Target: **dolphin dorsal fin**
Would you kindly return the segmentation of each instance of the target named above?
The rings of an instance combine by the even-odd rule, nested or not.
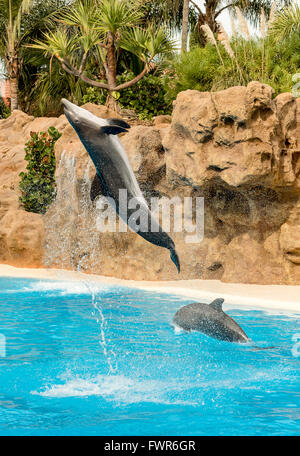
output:
[[[105,125],[100,128],[100,133],[105,134],[112,135],[116,135],[120,133],[126,132],[129,131],[125,128],[118,125]]]
[[[106,119],[109,125],[113,126],[117,126],[121,127],[125,129],[130,129],[130,125],[125,121],[123,119],[117,118],[108,118],[110,119]]]
[[[127,132],[130,127],[128,123],[121,119],[115,118],[109,118],[111,119],[106,119],[107,124],[101,127],[100,130],[101,133],[112,135],[116,135],[120,133]]]
[[[220,298],[216,299],[211,303],[208,305],[211,307],[215,310],[218,311],[222,311],[222,304],[224,303],[224,299],[223,298]]]

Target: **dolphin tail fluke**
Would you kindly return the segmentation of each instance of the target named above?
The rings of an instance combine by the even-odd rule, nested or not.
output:
[[[171,259],[175,265],[177,269],[178,273],[180,273],[180,263],[178,255],[175,249],[170,249],[170,255]]]

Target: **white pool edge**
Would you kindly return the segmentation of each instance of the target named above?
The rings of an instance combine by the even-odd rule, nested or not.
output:
[[[0,277],[8,277],[41,279],[61,281],[83,281],[99,282],[112,285],[116,285],[162,293],[177,295],[197,300],[204,299],[208,301],[221,297],[225,299],[225,308],[238,307],[267,310],[286,313],[287,312],[300,313],[300,285],[266,285],[225,283],[215,280],[189,280],[167,281],[141,281],[127,280],[97,275],[87,274],[61,269],[48,269],[18,268],[8,265],[0,265]]]

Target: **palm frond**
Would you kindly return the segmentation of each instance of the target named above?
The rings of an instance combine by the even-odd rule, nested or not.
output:
[[[166,55],[172,53],[176,48],[176,41],[171,39],[167,31],[162,27],[156,30],[151,25],[146,29],[136,27],[123,33],[119,44],[122,49],[126,50],[139,57],[145,63],[162,54]]]
[[[277,12],[273,21],[270,27],[269,34],[274,37],[278,40],[287,38],[291,36],[292,34],[296,33],[300,34],[300,5],[294,4],[286,8],[281,11]]]
[[[100,31],[104,33],[110,32],[114,34],[122,29],[136,26],[141,20],[142,16],[141,10],[137,7],[137,3],[131,0],[102,0],[101,4],[101,8],[98,9],[98,14],[97,18],[96,23]]]
[[[74,6],[70,9],[60,18],[58,18],[61,22],[70,26],[75,26],[81,29],[83,33],[87,32],[92,25],[94,24],[96,15],[96,0],[86,0],[84,1],[80,1],[76,2]]]
[[[242,11],[247,20],[249,20],[251,24],[255,26],[259,25],[261,18],[261,10],[263,9],[267,17],[269,17],[272,5],[272,0],[239,0],[237,5]],[[287,6],[291,4],[293,0],[277,0],[278,7],[283,7]]]
[[[55,31],[51,31],[44,33],[44,40],[36,40],[34,44],[29,45],[27,46],[34,49],[38,49],[44,52],[45,55],[57,55],[62,58],[69,57],[75,51],[79,48],[79,44],[77,38],[69,35],[66,30],[60,28]]]
[[[177,31],[181,31],[183,10],[183,4],[184,0],[145,0],[143,8],[143,24],[155,24],[158,26],[164,25],[168,30],[172,32]],[[195,28],[197,21],[198,13],[192,3],[190,1],[189,10],[189,24],[191,29]]]
[[[80,102],[86,90],[85,84],[79,79],[61,70],[58,64],[53,63],[50,73],[47,69],[38,73],[36,81],[31,91],[30,95],[33,101],[38,104],[39,110],[42,115],[46,112],[46,110],[52,107],[54,111],[60,104],[59,102],[62,97],[66,97],[70,99],[74,102]]]
[[[21,23],[22,15],[30,12],[30,10],[34,5],[34,0],[22,0],[19,4],[19,8],[17,12],[17,13],[13,19],[13,27],[12,32],[15,36],[17,38],[19,37],[21,30]]]

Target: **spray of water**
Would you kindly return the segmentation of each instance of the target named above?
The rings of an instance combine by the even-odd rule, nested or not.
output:
[[[100,328],[100,337],[99,344],[101,345],[103,352],[105,358],[108,366],[108,371],[107,375],[116,374],[118,366],[116,359],[116,355],[114,351],[108,347],[108,343],[105,334],[105,329],[107,325],[101,306],[101,304],[97,298],[95,291],[90,287],[89,283],[85,281],[85,284],[91,294],[92,298],[92,304],[94,308],[94,314],[96,317],[96,321]]]
[[[75,241],[74,236],[74,227],[76,224],[78,209],[76,186],[77,179],[76,174],[76,158],[63,152],[59,164],[57,172],[57,193],[56,198],[48,210],[44,217],[45,230],[44,263],[46,266],[65,267],[73,266],[72,252],[74,248]]]
[[[78,180],[76,158],[63,151],[58,167],[56,179],[57,195],[55,200],[50,207],[44,217],[45,229],[44,264],[49,267],[70,268],[79,272],[95,269],[95,265],[101,263],[100,246],[100,234],[96,227],[96,209],[91,202],[90,198],[91,180],[91,159],[87,159],[82,178]],[[90,293],[95,316],[100,329],[100,342],[108,368],[108,376],[117,372],[116,356],[113,350],[109,348],[105,333],[105,329],[107,325],[101,306],[95,292],[87,281],[82,281]]]
[[[82,178],[78,178],[76,166],[76,158],[67,153],[63,152],[58,166],[56,179],[57,191],[57,195],[55,200],[50,207],[44,217],[45,231],[44,260],[44,266],[71,269],[79,271],[91,271],[98,270],[101,263],[100,234],[96,228],[97,210],[93,205],[90,199],[91,179],[91,162],[88,157]]]

